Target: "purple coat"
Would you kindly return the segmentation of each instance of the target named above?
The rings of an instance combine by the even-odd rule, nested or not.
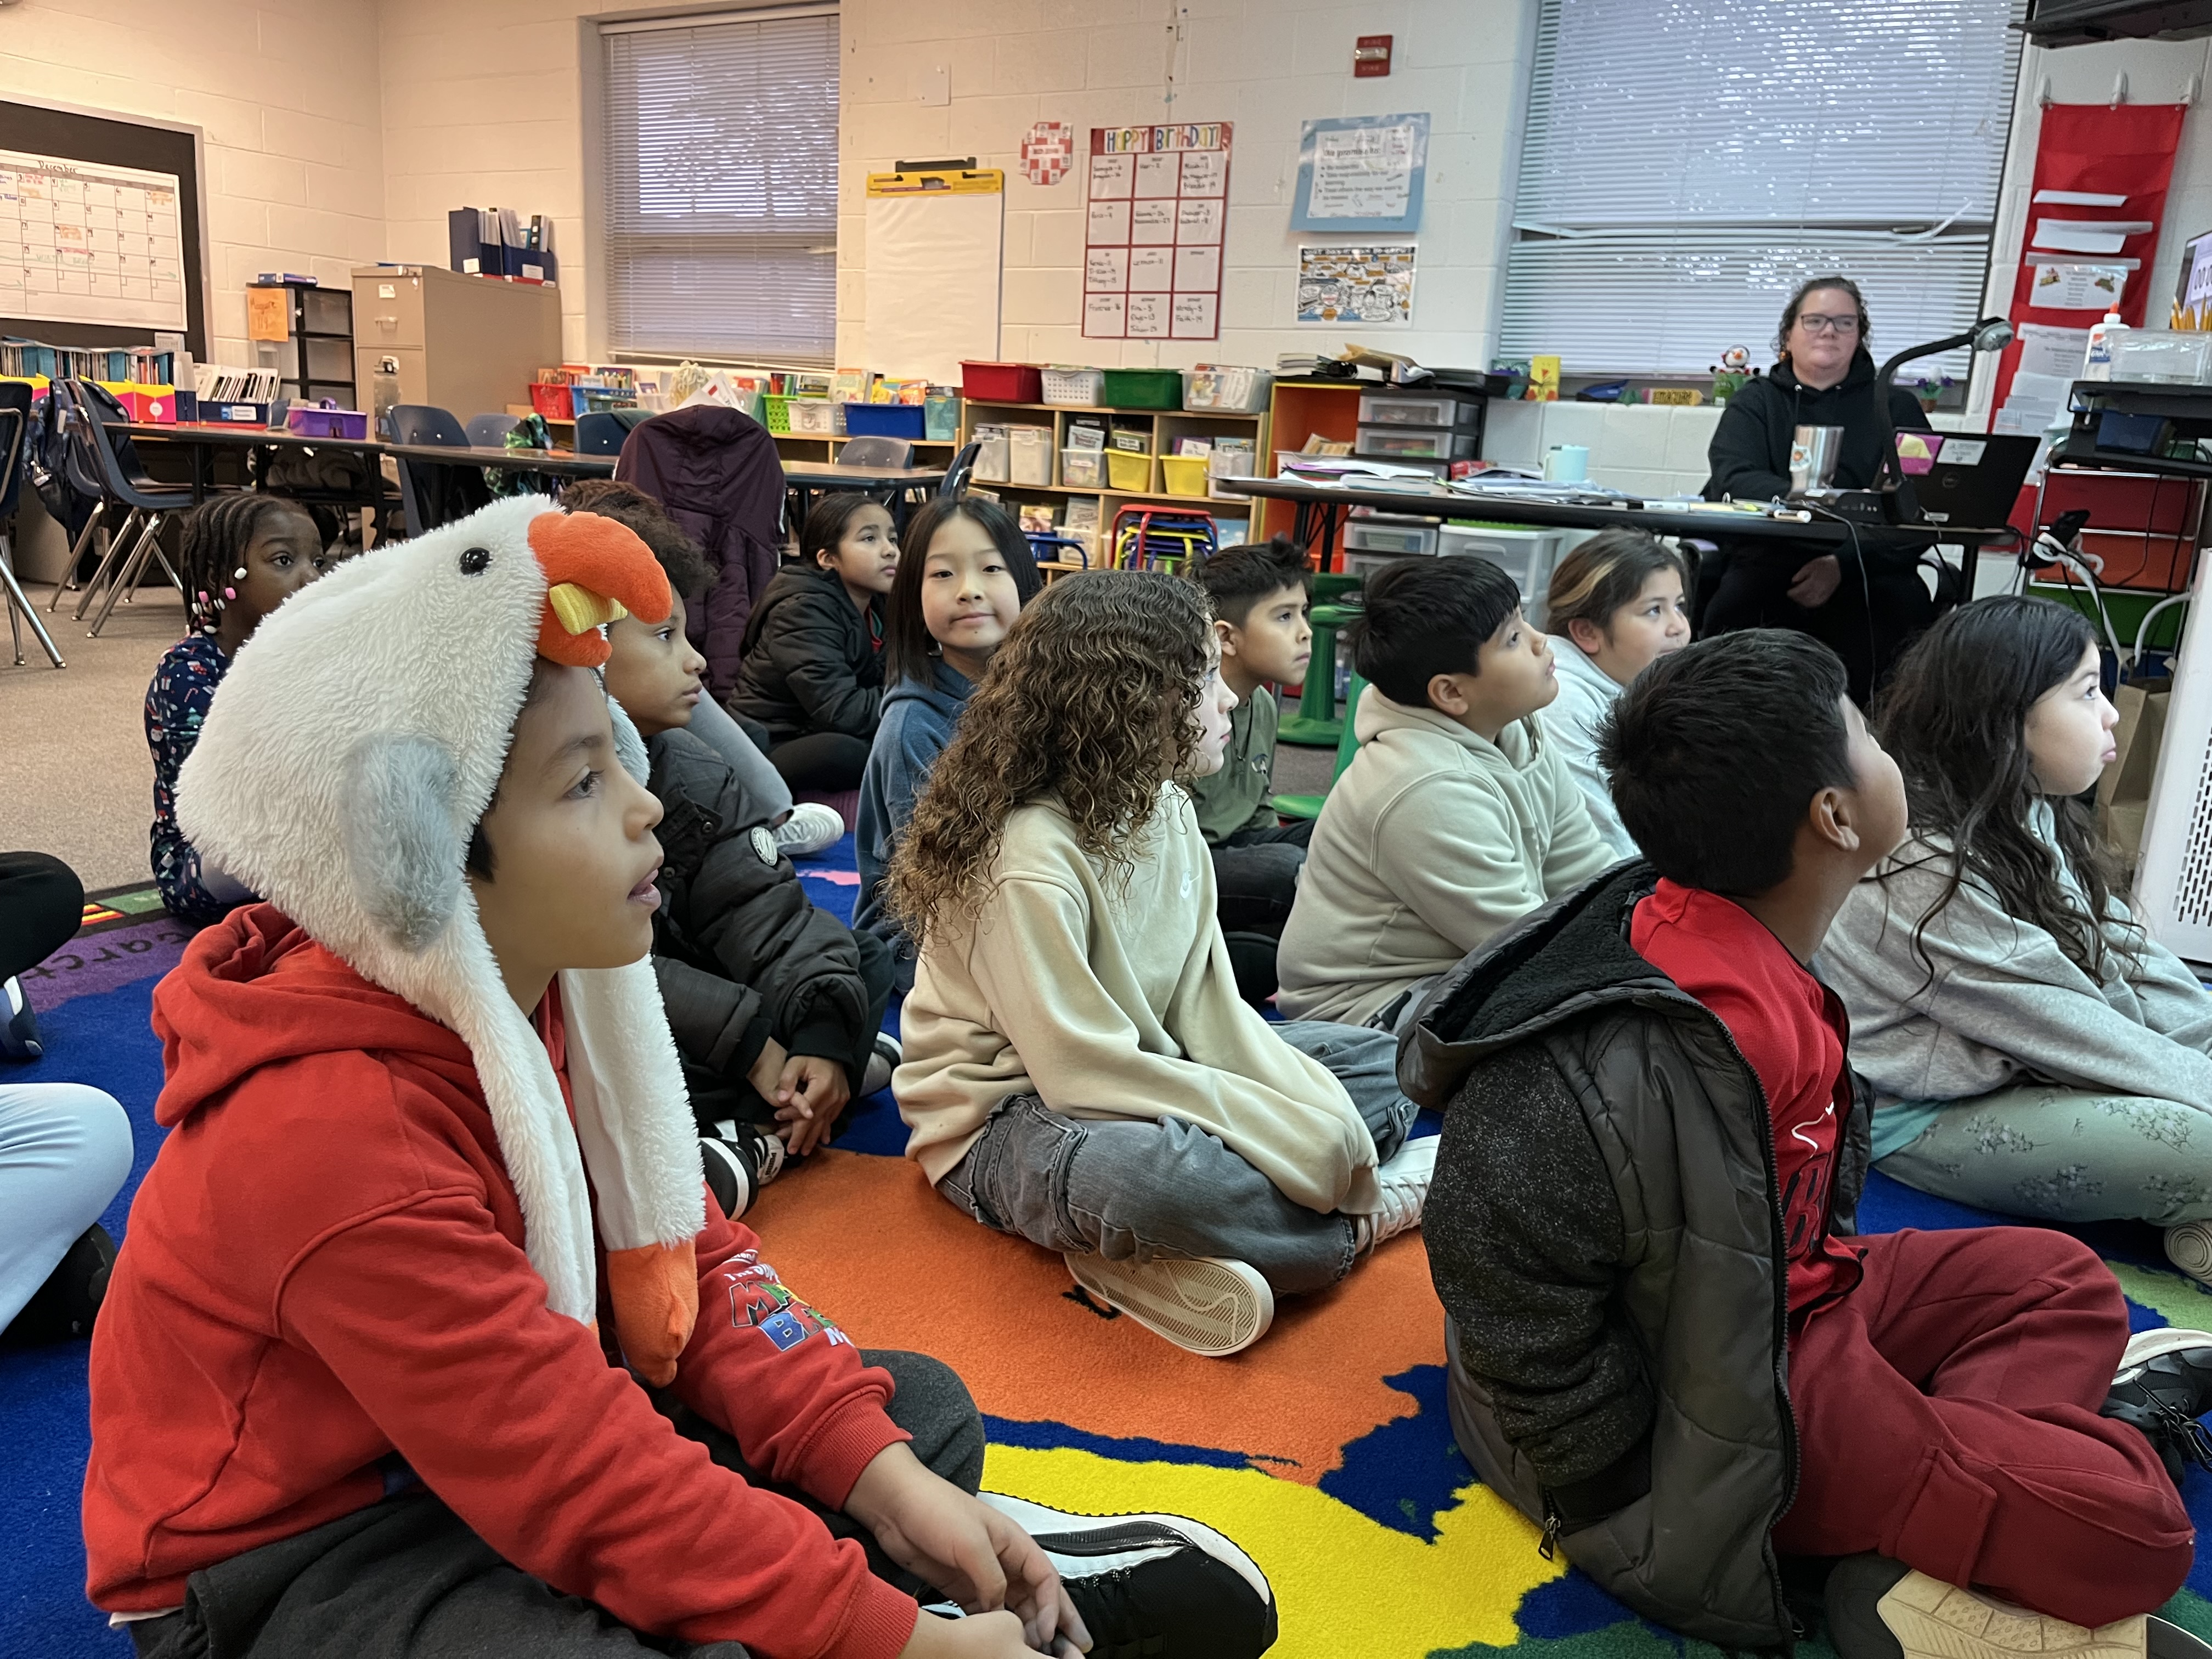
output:
[[[633,429],[620,453],[614,476],[653,496],[703,550],[720,574],[703,605],[690,609],[686,635],[706,659],[708,693],[720,703],[738,684],[741,641],[755,601],[777,572],[785,483],[775,442],[763,427],[738,410],[699,404],[653,417]]]

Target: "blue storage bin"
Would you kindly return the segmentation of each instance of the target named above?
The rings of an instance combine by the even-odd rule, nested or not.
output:
[[[849,436],[877,435],[919,441],[926,436],[926,408],[919,405],[848,403],[845,406],[846,432]]]

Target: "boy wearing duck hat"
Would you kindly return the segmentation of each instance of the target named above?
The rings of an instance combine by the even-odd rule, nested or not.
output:
[[[682,1076],[648,962],[659,854],[641,744],[599,685],[609,620],[669,614],[668,585],[643,543],[621,525],[524,496],[362,558],[287,602],[238,656],[179,781],[185,832],[267,900],[199,934],[155,995],[167,1077],[156,1114],[170,1133],[136,1200],[91,1354],[93,1448],[82,1501],[92,1599],[162,1659],[614,1656],[652,1648],[729,1659],[1073,1654],[1101,1644],[1170,1655],[1258,1654],[1275,1631],[1264,1577],[1226,1539],[1180,1516],[1077,1517],[977,1494],[981,1423],[957,1376],[921,1355],[866,1352],[778,1281],[753,1236],[707,1199]]]

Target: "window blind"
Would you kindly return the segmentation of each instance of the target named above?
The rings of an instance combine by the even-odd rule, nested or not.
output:
[[[721,357],[769,365],[829,366],[835,357],[839,22],[835,7],[807,6],[680,21],[603,24],[605,175],[603,276],[610,350],[623,357]]]
[[[1568,373],[1703,373],[1735,343],[1765,364],[1783,304],[1804,277],[1841,270],[1866,291],[1875,358],[1973,321],[1983,292],[2020,54],[2012,0],[1542,0],[1506,280],[1500,344],[1507,354],[1557,353]],[[1914,366],[1913,374],[1963,373],[1965,354]]]

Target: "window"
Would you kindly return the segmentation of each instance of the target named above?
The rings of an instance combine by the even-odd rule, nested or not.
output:
[[[1866,292],[1876,357],[1960,329],[1976,319],[1982,300],[2021,50],[2008,0],[1542,0],[1506,283],[1500,344],[1507,354],[1557,353],[1570,374],[1702,374],[1736,343],[1765,364],[1784,303],[1804,277],[1840,270]],[[1964,353],[1915,367],[1915,374],[1964,374]]]
[[[829,366],[835,356],[839,18],[834,7],[805,6],[682,21],[603,24],[605,112],[604,276],[609,348],[617,357],[735,359],[769,366]]]

